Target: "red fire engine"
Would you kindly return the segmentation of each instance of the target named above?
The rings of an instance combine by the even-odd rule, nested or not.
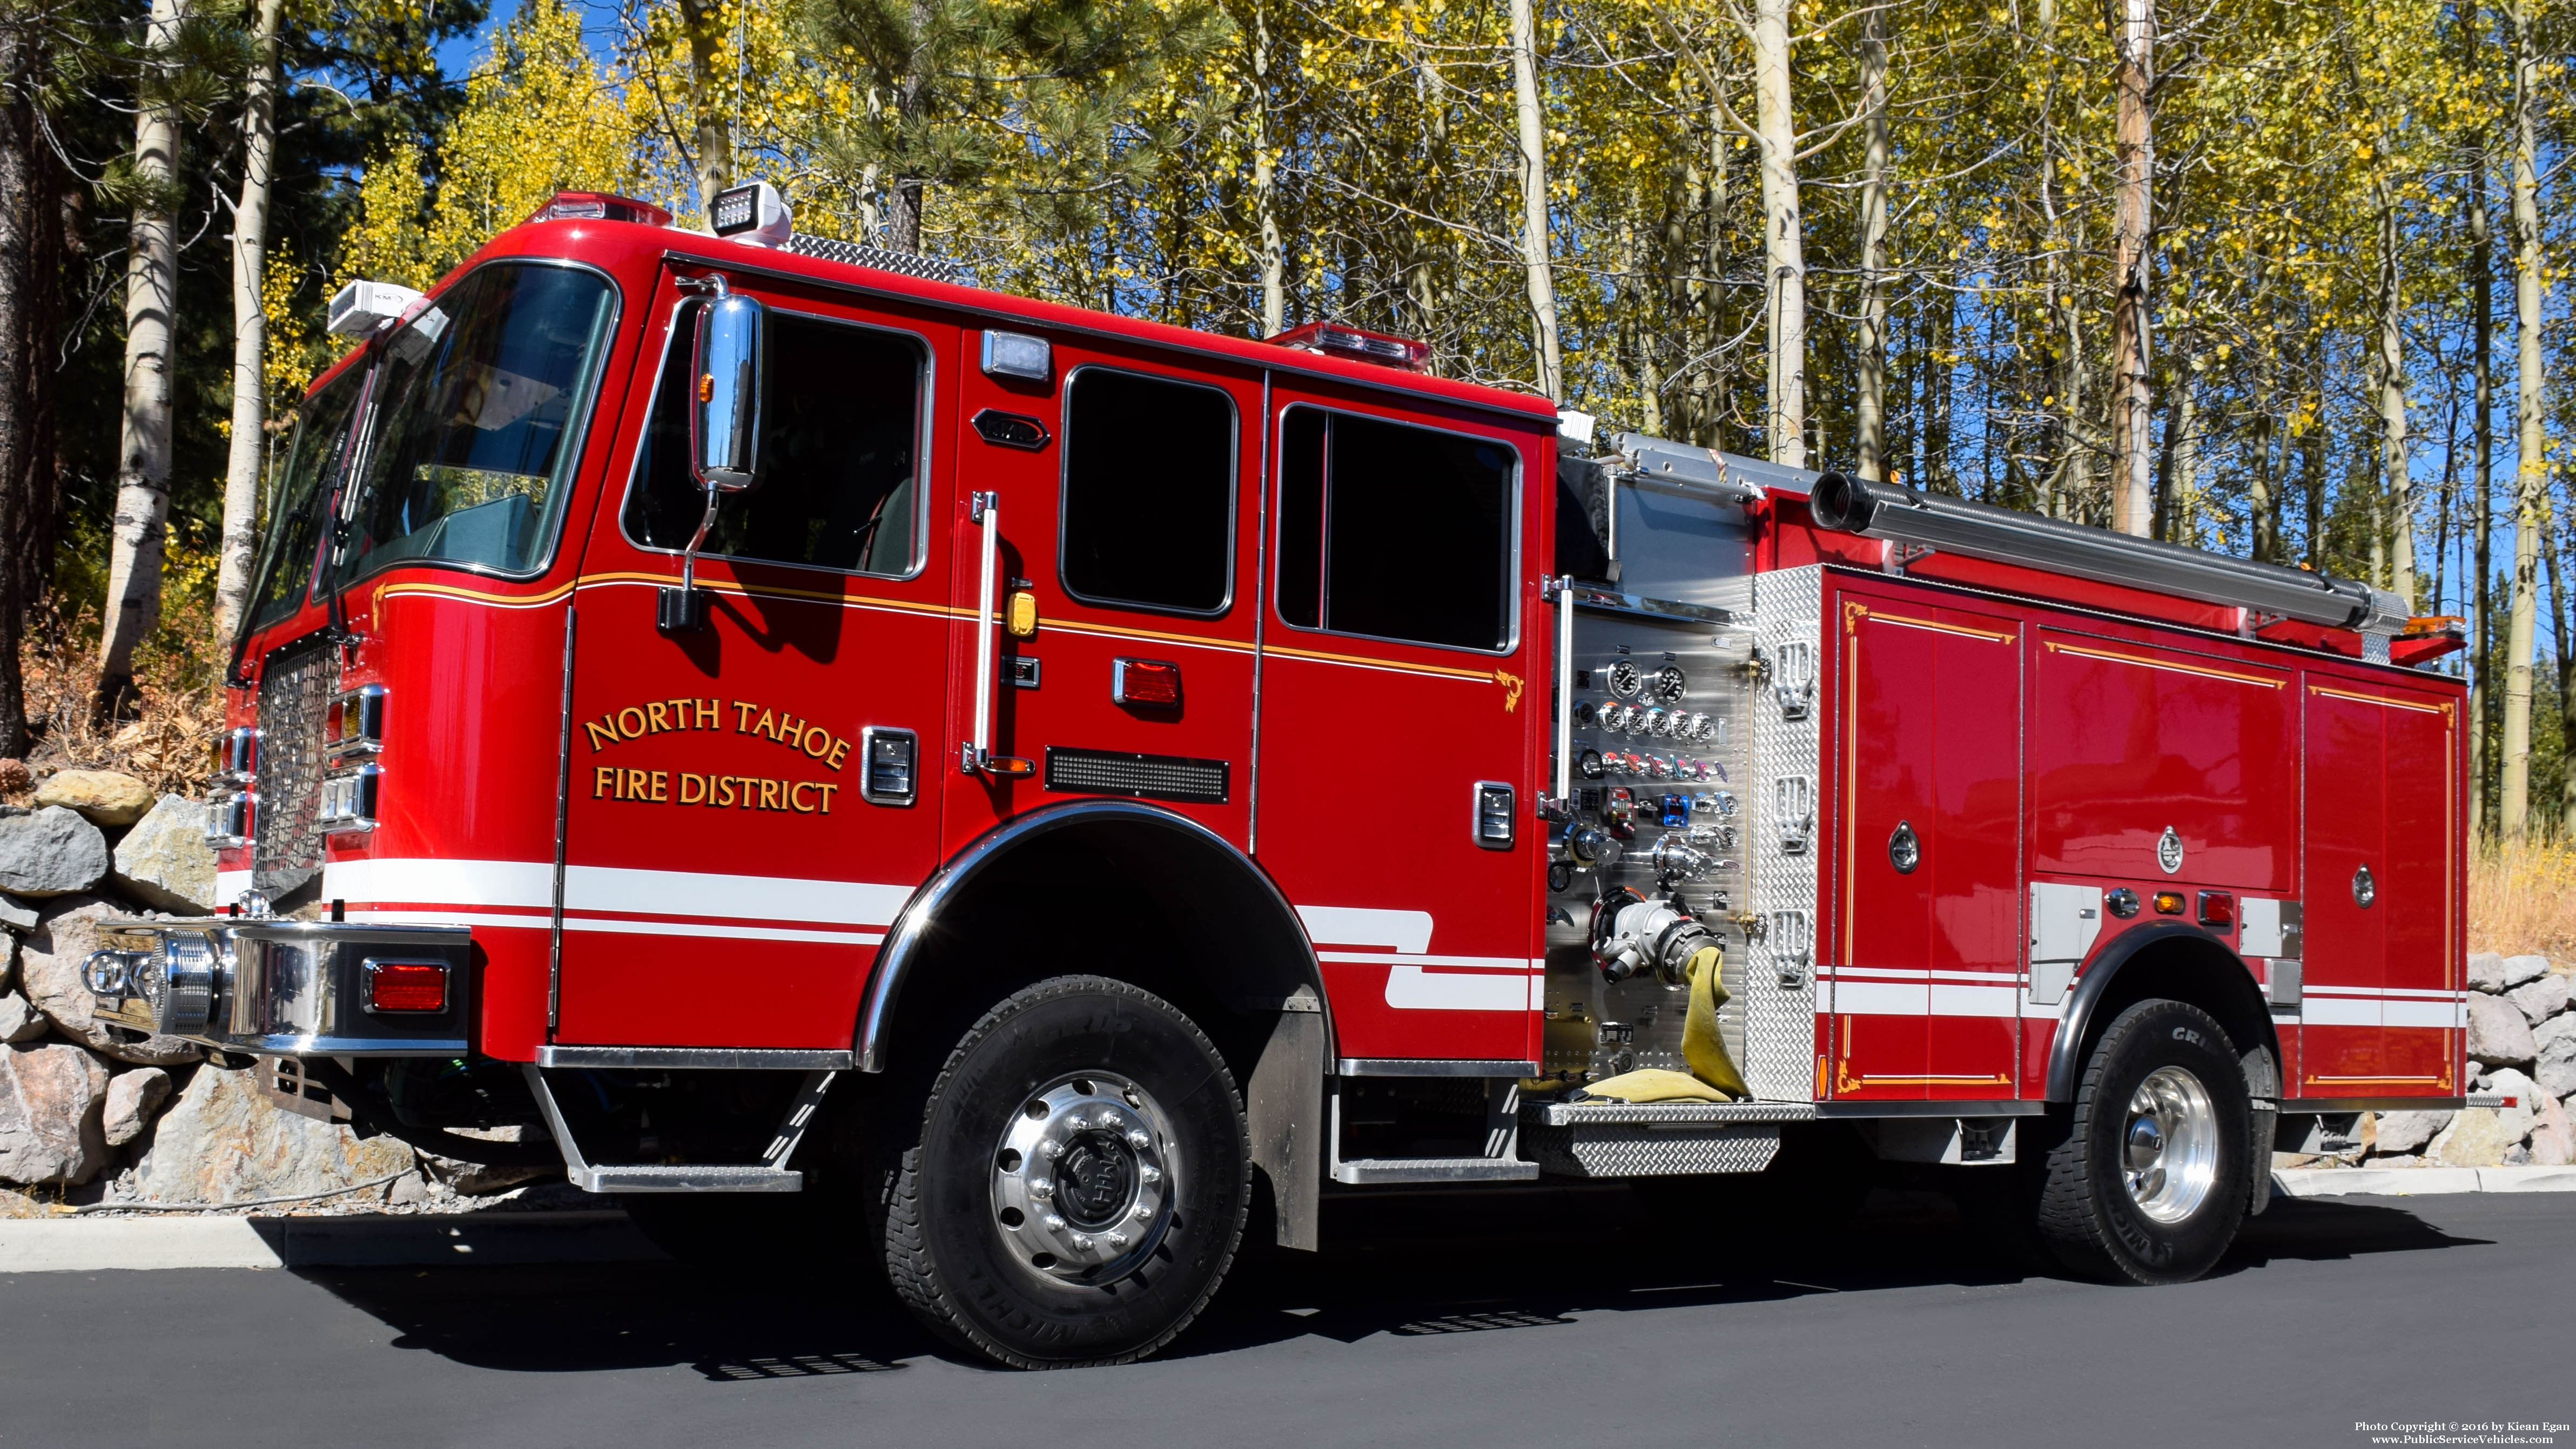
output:
[[[911,1307],[952,1342],[1018,1366],[1122,1361],[1167,1344],[1213,1293],[1244,1235],[1312,1249],[1323,1193],[1375,1186],[1759,1172],[1787,1140],[1830,1131],[1891,1159],[1987,1170],[2071,1268],[2151,1284],[2202,1274],[2267,1195],[2269,1149],[2342,1112],[2462,1101],[2465,752],[2459,683],[2414,668],[2457,643],[2365,585],[1632,435],[1601,439],[1540,400],[1428,376],[1413,343],[1325,325],[1246,342],[974,289],[936,263],[795,235],[770,189],[723,197],[710,235],[627,198],[564,194],[424,295],[359,282],[334,301],[333,330],[364,340],[311,390],[281,462],[252,614],[235,656],[214,810],[225,914],[119,924],[88,970],[107,1020],[206,1043],[298,1105],[468,1161],[549,1161],[668,1232],[717,1193],[808,1192],[836,1240],[866,1239]]]

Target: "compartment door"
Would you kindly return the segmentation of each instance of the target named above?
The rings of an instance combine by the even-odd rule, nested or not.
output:
[[[2450,1095],[2457,1090],[2462,952],[2456,859],[2462,829],[2456,700],[2311,675],[2305,682],[2305,952],[2298,1096],[2325,1098]]]
[[[1840,850],[1835,865],[1841,942],[1831,967],[1830,1094],[1844,1100],[1995,1100],[2014,1096],[2022,945],[2018,845],[2021,809],[2022,625],[2013,619],[1923,603],[1846,594],[1839,598],[1836,625],[1843,706],[1838,724]]]

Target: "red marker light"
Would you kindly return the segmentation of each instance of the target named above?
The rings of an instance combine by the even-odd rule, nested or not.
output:
[[[1123,705],[1176,709],[1181,703],[1181,675],[1178,665],[1167,662],[1120,658],[1113,661],[1113,701]]]
[[[369,1012],[438,1012],[447,1009],[448,965],[432,961],[393,961],[371,960],[363,965],[362,1001]]]
[[[2219,931],[2233,930],[2236,918],[2236,905],[2232,892],[2202,891],[2198,898],[2198,920],[2203,925]]]

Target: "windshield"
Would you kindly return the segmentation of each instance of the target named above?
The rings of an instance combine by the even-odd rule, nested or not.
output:
[[[321,511],[316,505],[316,493],[338,469],[349,442],[351,412],[362,393],[365,367],[355,365],[334,378],[301,406],[272,501],[268,537],[259,570],[254,576],[259,591],[252,610],[253,627],[263,627],[295,612],[309,583],[318,543]]]
[[[334,576],[342,584],[389,564],[414,559],[459,562],[512,573],[539,569],[550,546],[598,353],[613,312],[613,294],[606,280],[586,271],[547,265],[507,264],[484,267],[456,285],[384,343],[372,434],[348,509],[351,527]]]

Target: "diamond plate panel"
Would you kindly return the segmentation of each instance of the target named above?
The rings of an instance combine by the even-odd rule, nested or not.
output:
[[[1754,579],[1757,647],[1772,677],[1757,695],[1752,714],[1753,787],[1747,791],[1747,850],[1751,912],[1768,924],[1785,912],[1803,913],[1804,932],[1766,928],[1750,945],[1739,998],[1745,1002],[1743,1063],[1748,1085],[1759,1099],[1812,1102],[1815,1096],[1815,953],[1820,835],[1810,828],[1802,852],[1782,850],[1777,781],[1803,778],[1810,809],[1817,801],[1822,678],[1827,646],[1821,631],[1822,567],[1814,566],[1758,574]],[[1783,706],[1778,689],[1784,659],[1795,661],[1801,646],[1815,686],[1798,718]]]
[[[1767,1167],[1779,1148],[1780,1130],[1776,1123],[1607,1124],[1563,1127],[1530,1126],[1525,1122],[1520,1135],[1520,1154],[1547,1174],[1583,1178],[1609,1178],[1672,1175],[1760,1172]]]

